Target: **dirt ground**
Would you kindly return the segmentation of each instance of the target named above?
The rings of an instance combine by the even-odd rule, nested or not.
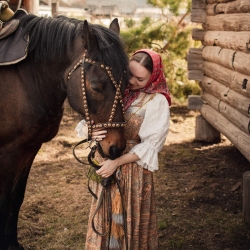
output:
[[[188,110],[186,106],[173,106],[171,108],[171,128],[164,147],[160,154],[160,170],[155,173],[155,193],[156,197],[159,228],[159,238],[160,250],[250,250],[250,231],[243,221],[242,216],[242,176],[244,172],[250,170],[250,163],[223,135],[220,144],[210,144],[194,141],[195,125],[195,117],[200,113]],[[26,249],[46,249],[64,250],[68,249],[77,250],[84,249],[84,244],[89,207],[91,196],[87,188],[87,167],[83,166],[74,159],[72,152],[72,148],[79,140],[74,129],[80,118],[74,114],[67,114],[63,118],[58,135],[51,141],[43,145],[36,158],[29,176],[24,203],[20,211],[18,230],[19,240]]]

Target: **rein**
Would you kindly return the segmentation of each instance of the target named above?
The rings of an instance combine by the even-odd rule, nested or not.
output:
[[[90,166],[94,167],[95,171],[101,168],[100,167],[99,165],[98,165],[93,161],[94,157],[97,147],[97,145],[94,145],[92,148],[91,145],[93,141],[89,141],[88,139],[84,139],[76,144],[73,149],[73,154],[76,160],[82,164],[85,165],[92,165]],[[77,147],[82,144],[87,143],[85,142],[89,142],[90,154],[89,152],[87,159],[88,157],[88,163],[84,162],[78,158],[75,152],[76,147]],[[101,183],[103,187],[109,186],[110,182],[114,176],[113,175],[107,178],[102,178],[103,181]],[[94,197],[97,198],[97,196],[89,189],[89,190]]]
[[[110,186],[113,180],[114,180],[117,186],[121,196],[122,206],[123,215],[125,238],[126,250],[128,250],[128,242],[127,235],[126,218],[125,207],[122,195],[122,193],[119,181],[121,180],[115,176],[114,172],[110,177],[106,178],[102,178],[101,185],[102,185],[102,189],[99,199],[97,196],[91,189],[89,183],[90,179],[88,179],[88,189],[89,191],[92,195],[98,202],[97,206],[92,218],[92,228],[94,232],[98,235],[102,237],[108,235],[108,250],[109,248],[111,231],[112,219],[112,212],[111,191]],[[91,165],[94,169],[91,171],[96,171],[96,170],[100,169],[100,166],[98,165],[93,161],[94,157],[97,147],[95,144],[92,148],[91,145],[93,141],[89,141],[88,139],[84,139],[76,144],[73,149],[73,154],[76,160],[82,164],[85,165]],[[107,199],[108,209],[107,214],[108,212],[108,219],[109,229],[105,232],[102,233],[97,230],[95,226],[94,219],[101,206],[104,199],[104,193],[106,189]],[[78,158],[75,152],[76,147],[82,144],[86,143],[87,141],[89,144],[90,152],[88,155],[88,163],[87,163],[83,161]]]

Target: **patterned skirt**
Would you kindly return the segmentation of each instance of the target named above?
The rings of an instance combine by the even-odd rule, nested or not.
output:
[[[124,205],[126,215],[125,222],[121,219],[118,223],[118,227],[110,226],[108,214],[112,207],[112,219],[117,222],[117,218],[123,214],[123,211],[118,209],[119,198],[117,194],[120,193],[116,183],[112,182],[110,189],[110,196],[105,189],[103,193],[103,200],[97,212],[95,213],[99,201],[93,197],[91,206],[86,238],[85,250],[104,250],[108,249],[125,250],[127,245],[129,250],[158,250],[158,238],[156,212],[154,194],[153,173],[139,166],[135,162],[121,166],[117,171],[117,175],[120,179],[119,184],[121,188],[121,195]],[[103,188],[100,182],[96,181],[90,181],[91,190],[100,198]],[[103,236],[98,235],[93,229],[93,223],[96,231],[103,234],[108,233]],[[115,216],[114,210],[119,210],[120,215]],[[111,199],[112,206],[109,204],[109,196]],[[126,222],[126,227],[124,231],[124,225]]]

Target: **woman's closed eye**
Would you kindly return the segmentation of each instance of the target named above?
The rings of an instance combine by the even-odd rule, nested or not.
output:
[[[146,79],[139,78],[136,79],[140,82],[142,82]]]
[[[129,79],[134,78],[132,77],[136,78],[137,81],[142,82],[144,81],[144,79],[140,77],[137,77],[130,73],[129,75]]]

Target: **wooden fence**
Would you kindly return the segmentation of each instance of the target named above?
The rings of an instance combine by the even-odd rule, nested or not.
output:
[[[218,131],[227,137],[250,162],[250,0],[192,0],[192,8],[191,21],[202,24],[200,29],[193,29],[192,34],[192,39],[202,41],[203,47],[198,49],[194,48],[190,49],[188,55],[188,75],[189,79],[197,80],[202,90],[201,93],[202,103],[199,108],[202,116],[207,121]]]

